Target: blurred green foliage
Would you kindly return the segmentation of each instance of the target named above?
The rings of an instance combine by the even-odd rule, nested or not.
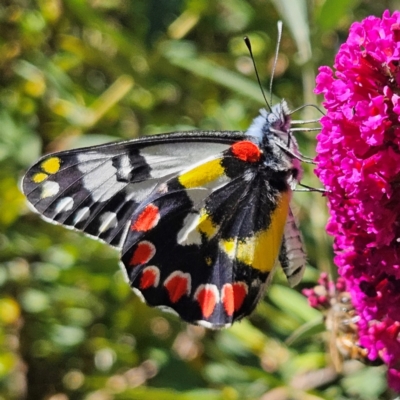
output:
[[[184,324],[176,317],[145,306],[130,290],[118,268],[118,253],[80,234],[44,222],[29,210],[18,187],[20,178],[31,163],[46,152],[163,132],[198,128],[203,129],[245,130],[264,104],[242,36],[249,35],[262,81],[268,87],[277,34],[276,21],[283,18],[284,30],[273,86],[274,96],[287,98],[292,108],[308,103],[318,103],[312,92],[318,65],[332,65],[335,50],[347,33],[350,23],[371,14],[380,16],[385,8],[396,9],[397,1],[324,0],[213,0],[3,0],[0,4],[0,335],[0,399],[92,400],[131,399],[183,400],[290,399],[387,399],[384,369],[364,367],[356,361],[347,363],[341,376],[335,372],[322,333],[322,316],[308,306],[299,290],[314,283],[320,270],[332,271],[332,250],[324,229],[327,217],[323,198],[315,193],[296,193],[297,210],[307,245],[310,264],[300,289],[289,289],[279,274],[270,292],[251,317],[224,331],[214,332]],[[299,135],[300,146],[304,154],[314,156],[315,141],[313,132]],[[310,168],[306,165],[305,184],[319,186]],[[302,110],[296,118],[320,117],[311,107]],[[294,332],[301,332],[289,347],[284,342]]]

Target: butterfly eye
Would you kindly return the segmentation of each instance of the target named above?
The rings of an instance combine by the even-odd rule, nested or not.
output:
[[[269,113],[267,117],[267,122],[272,125],[276,123],[278,121],[278,117],[273,113]]]

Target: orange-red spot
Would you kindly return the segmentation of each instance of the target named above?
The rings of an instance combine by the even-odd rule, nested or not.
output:
[[[130,262],[130,266],[135,266],[147,263],[154,256],[156,249],[155,251],[155,246],[151,243],[147,241],[141,241],[143,242],[139,242],[134,252]]]
[[[190,289],[190,275],[179,271],[173,273],[165,280],[164,285],[168,292],[169,297],[171,302],[175,303],[184,295],[189,293]]]
[[[155,227],[157,224],[160,218],[159,208],[153,204],[148,204],[140,214],[131,227],[131,230],[139,231],[143,231],[145,232]]]
[[[209,318],[212,314],[215,308],[216,304],[218,300],[218,293],[217,289],[215,285],[205,285],[201,287],[196,291],[195,297],[199,304],[204,318]]]
[[[226,312],[229,316],[233,315],[234,309],[234,297],[233,288],[231,284],[225,284],[222,289],[222,301],[224,308]]]
[[[153,266],[151,266],[146,268],[142,271],[142,275],[140,281],[140,285],[139,285],[141,289],[146,289],[150,287],[155,287],[158,285],[160,273],[159,274],[159,269]]]
[[[261,154],[259,147],[255,144],[249,141],[240,141],[233,144],[231,147],[232,154],[237,158],[243,161],[248,162],[256,162],[260,160]]]
[[[245,298],[247,294],[247,285],[242,282],[237,282],[232,284],[225,284],[222,289],[222,301],[224,308],[226,312],[230,317],[234,312],[239,310],[242,305]]]

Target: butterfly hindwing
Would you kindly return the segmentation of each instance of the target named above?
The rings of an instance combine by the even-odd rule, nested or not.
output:
[[[303,240],[295,218],[291,209],[289,207],[289,210],[285,226],[283,239],[279,256],[279,261],[284,272],[291,287],[295,286],[301,281],[306,267],[306,255],[303,249]]]
[[[198,323],[214,328],[227,326],[251,312],[259,300],[272,273],[279,251],[289,206],[290,195],[287,187],[281,187],[279,179],[266,180],[265,172],[259,170],[262,155],[257,153],[257,146],[248,142],[239,142],[233,145],[218,158],[212,158],[186,171],[162,184],[134,213],[122,252],[122,259],[132,286],[140,291],[148,304],[155,306],[166,306],[172,308],[185,320],[192,323]],[[243,157],[251,151],[252,157]]]

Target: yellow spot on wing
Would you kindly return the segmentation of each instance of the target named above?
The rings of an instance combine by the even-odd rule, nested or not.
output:
[[[182,174],[178,179],[181,185],[187,188],[200,187],[218,178],[223,175],[225,171],[221,164],[221,158],[213,160],[204,163]]]
[[[224,252],[231,258],[233,258],[235,255],[236,244],[234,239],[229,239],[225,240],[221,240],[220,242],[220,245]]]
[[[210,238],[214,236],[218,228],[214,223],[211,218],[211,216],[204,210],[202,210],[200,216],[198,223],[197,230],[205,234],[208,238]]]
[[[38,183],[40,183],[47,179],[48,175],[44,173],[36,173],[32,178],[33,182]]]
[[[56,157],[52,157],[42,162],[41,167],[43,171],[49,174],[54,174],[59,171],[61,163],[61,162],[60,158]]]
[[[284,229],[288,213],[289,207],[290,196],[288,192],[283,192],[278,200],[278,204],[271,216],[271,223],[266,230],[258,232],[252,237],[237,243],[237,247],[236,256],[238,260],[262,272],[270,272],[274,266],[280,250]]]

